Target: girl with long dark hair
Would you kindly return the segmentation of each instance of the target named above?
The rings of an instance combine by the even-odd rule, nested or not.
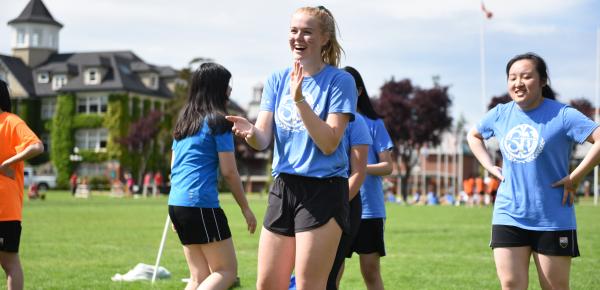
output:
[[[246,200],[235,161],[233,136],[231,132],[231,124],[225,118],[226,106],[231,90],[229,84],[231,73],[221,65],[214,63],[203,63],[193,75],[187,103],[183,107],[173,132],[171,181],[172,185],[169,198],[169,214],[183,247],[191,277],[185,289],[227,289],[234,283],[237,276],[237,263],[230,230],[224,211],[220,208],[217,187],[217,170],[219,169],[240,208],[245,219],[250,233],[255,232],[256,220]]]
[[[357,70],[352,67],[345,67],[344,70],[351,74],[355,80],[358,93],[357,113],[362,116],[366,123],[373,142],[369,148],[367,158],[366,177],[360,189],[360,194],[362,205],[362,211],[360,223],[347,256],[349,259],[354,251],[359,255],[361,272],[367,289],[383,289],[383,281],[380,268],[380,258],[386,255],[384,241],[384,226],[386,217],[382,176],[391,174],[393,169],[391,154],[393,144],[381,118],[376,112],[372,105],[361,76]]]

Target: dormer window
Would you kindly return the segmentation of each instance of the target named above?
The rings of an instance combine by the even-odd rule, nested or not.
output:
[[[95,68],[90,68],[92,69],[88,69],[85,74],[85,84],[90,85],[92,85],[99,84],[101,78],[99,70]]]
[[[42,72],[38,73],[37,79],[39,84],[40,83],[44,84],[48,83],[50,78],[49,77],[49,73],[47,72]]]
[[[52,79],[52,88],[53,90],[57,90],[61,88],[65,85],[67,84],[67,76],[63,74],[56,74],[58,75],[54,75]]]
[[[153,73],[150,77],[150,88],[155,89],[155,90],[158,89],[158,76],[154,74]]]

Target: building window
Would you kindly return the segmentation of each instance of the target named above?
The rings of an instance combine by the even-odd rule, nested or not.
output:
[[[61,88],[65,85],[67,84],[67,76],[65,75],[60,74],[58,75],[54,75],[52,79],[52,88],[53,90],[57,90]]]
[[[150,76],[150,88],[155,89],[155,90],[158,89],[158,76],[153,74],[153,75]]]
[[[42,72],[38,73],[38,78],[37,78],[39,83],[43,83],[45,84],[49,82],[49,73],[47,72]]]
[[[17,46],[24,46],[25,44],[25,31],[22,29],[18,29],[17,32]]]
[[[78,97],[77,102],[77,112],[85,114],[94,114],[105,113],[107,112],[108,98],[107,96],[93,96],[89,97]]]
[[[101,77],[98,69],[88,69],[85,74],[85,83],[89,85],[99,84],[100,83],[100,79]]]
[[[44,98],[43,100],[42,98],[41,109],[41,116],[43,120],[47,120],[52,118],[54,114],[56,105],[56,99],[54,98]]]
[[[98,129],[83,129],[76,131],[75,136],[75,141],[76,145],[79,149],[86,150],[92,150],[98,152],[104,152],[106,151],[108,136],[108,130],[105,128],[100,128]]]
[[[37,47],[41,45],[41,32],[39,30],[35,30],[32,35],[31,44],[33,47]]]

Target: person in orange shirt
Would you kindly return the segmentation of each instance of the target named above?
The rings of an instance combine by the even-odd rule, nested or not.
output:
[[[476,202],[478,205],[482,205],[483,204],[484,196],[484,181],[482,177],[481,176],[477,176],[475,179],[475,191],[474,198]]]
[[[0,79],[0,199],[0,263],[7,277],[7,289],[23,289],[24,282],[23,273],[18,253],[20,241],[23,197],[24,191],[24,160],[36,156],[44,151],[43,144],[38,138],[19,117],[11,113],[11,104],[7,84]]]
[[[468,205],[472,205],[473,203],[473,196],[475,184],[475,181],[473,177],[471,176],[463,181],[463,191],[466,193],[467,197],[466,204]]]
[[[487,187],[486,194],[489,194],[491,203],[493,204],[495,201],[496,194],[500,184],[500,181],[495,177],[494,176],[490,176],[490,180]]]

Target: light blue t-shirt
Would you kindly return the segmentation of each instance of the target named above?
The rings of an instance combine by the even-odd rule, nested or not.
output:
[[[498,190],[493,213],[492,224],[514,226],[529,230],[552,231],[576,229],[574,206],[562,205],[563,187],[552,188],[551,184],[565,177],[569,172],[569,163],[574,142],[583,143],[598,125],[575,109],[553,100],[545,99],[538,107],[529,111],[522,111],[515,102],[498,105],[487,113],[477,127],[480,134],[486,139],[496,136],[503,158],[502,174],[505,178]]]
[[[210,128],[205,120],[201,129],[195,134],[180,140],[174,140],[172,147],[174,158],[171,174],[171,187],[168,205],[180,206],[208,208],[219,208],[217,184],[217,177],[219,166],[218,152],[234,152],[234,147],[233,136],[231,130],[219,135],[213,135]]]
[[[338,146],[335,152],[330,155],[323,154],[310,137],[298,113],[290,92],[290,81],[291,67],[270,76],[265,85],[259,110],[273,112],[274,116],[274,139],[273,176],[283,173],[320,178],[338,176],[347,177],[347,166],[348,160],[347,153],[342,146]],[[304,77],[302,85],[302,92],[307,102],[320,119],[325,120],[330,113],[346,113],[351,115],[351,121],[356,109],[357,92],[354,80],[350,74],[327,64],[317,75]]]
[[[364,182],[361,187],[362,215],[362,219],[381,218],[386,218],[384,195],[381,176],[371,175],[367,174]],[[367,117],[363,117],[369,128],[370,134],[373,140],[373,144],[370,146],[368,156],[368,164],[374,164],[379,163],[379,153],[393,149],[393,144],[389,135],[381,119],[373,120]]]
[[[364,119],[361,115],[357,113],[354,121],[349,123],[346,129],[345,134],[342,140],[342,146],[344,146],[346,152],[348,152],[348,174],[350,175],[351,171],[350,156],[350,151],[353,146],[362,145],[372,145],[373,142],[370,134],[369,129]]]

